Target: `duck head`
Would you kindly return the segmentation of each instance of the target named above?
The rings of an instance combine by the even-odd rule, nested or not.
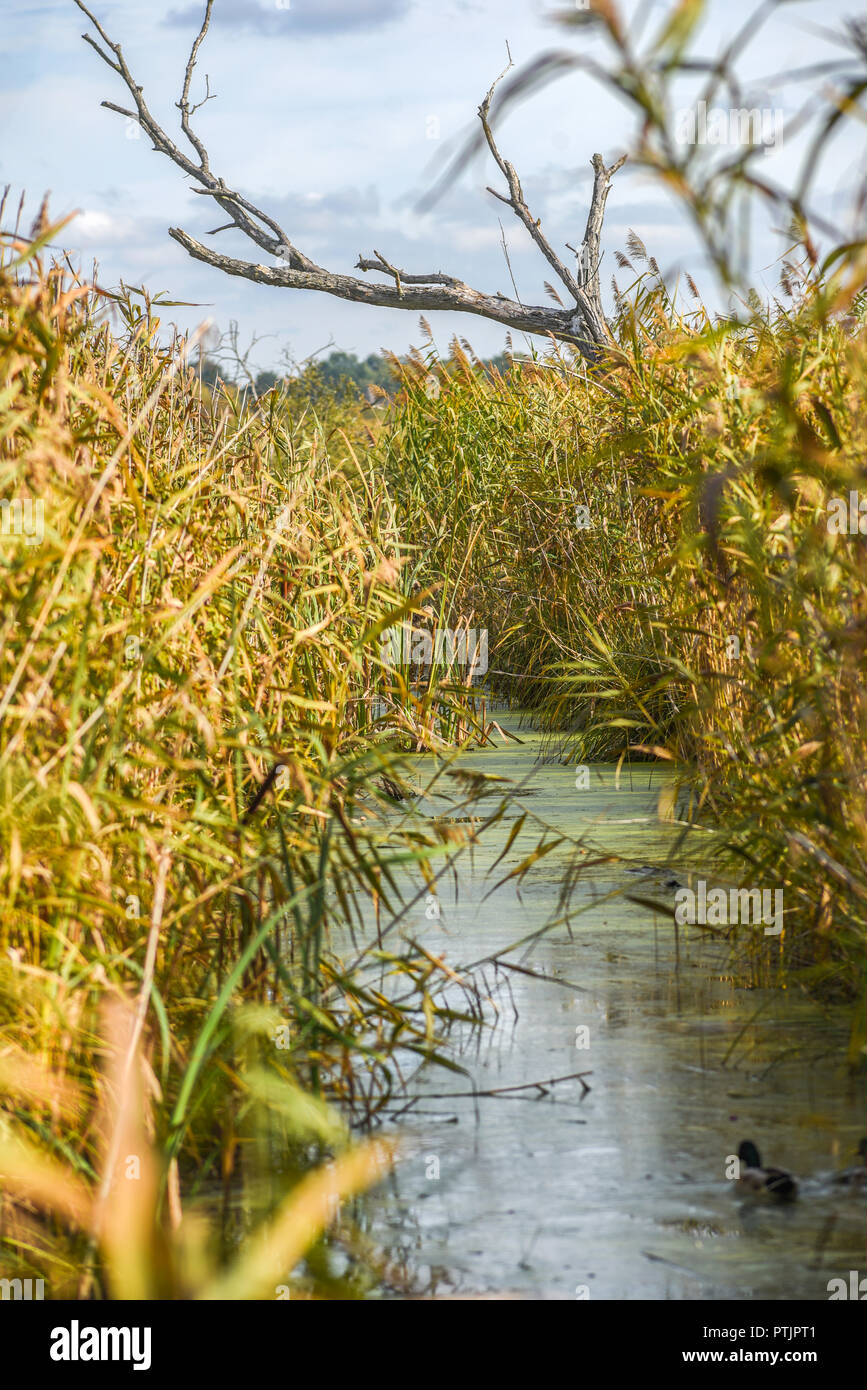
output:
[[[751,1141],[746,1140],[741,1142],[738,1152],[738,1157],[740,1161],[750,1168],[761,1169],[761,1161],[758,1149]]]

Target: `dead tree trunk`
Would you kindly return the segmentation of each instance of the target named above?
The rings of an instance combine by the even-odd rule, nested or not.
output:
[[[191,105],[190,90],[199,50],[209,27],[213,0],[206,0],[204,19],[187,61],[179,107],[181,131],[192,149],[193,158],[175,143],[152,115],[124,57],[120,44],[113,42],[83,0],[74,0],[94,28],[100,41],[85,33],[83,38],[126,85],[135,109],[128,109],[106,100],[101,105],[139,123],[155,147],[198,185],[193,191],[212,200],[229,219],[207,235],[235,229],[278,263],[272,266],[219,253],[175,226],[168,233],[194,258],[228,274],[280,288],[317,290],[354,302],[428,313],[445,310],[474,314],[523,332],[546,335],[575,347],[587,361],[597,361],[613,343],[602,305],[599,270],[602,224],[611,178],[626,156],[607,168],[600,154],[593,155],[594,183],[582,246],[576,249],[576,270],[571,270],[554,250],[527,206],[515,168],[501,155],[493,135],[490,111],[499,77],[478,110],[485,141],[505,180],[507,193],[487,190],[511,208],[549,264],[571,302],[560,307],[526,305],[505,296],[481,292],[443,271],[420,275],[397,268],[375,249],[371,257],[360,256],[355,269],[387,277],[385,283],[322,268],[303,253],[274,219],[231,188],[211,170],[208,152],[190,124],[194,114],[211,96],[207,84],[203,100]]]

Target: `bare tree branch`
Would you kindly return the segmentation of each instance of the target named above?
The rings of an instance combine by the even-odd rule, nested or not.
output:
[[[595,154],[592,159],[594,182],[583,242],[578,257],[583,274],[582,287],[590,302],[595,315],[605,323],[604,312],[601,297],[599,267],[601,259],[601,238],[605,207],[612,178],[626,160],[625,154],[607,169],[600,154]]]
[[[152,115],[144,99],[141,86],[136,83],[128,67],[120,45],[112,41],[83,0],[75,0],[76,5],[84,13],[114,57],[114,62],[89,35],[82,36],[107,64],[122,78],[135,104],[135,113],[125,113],[136,118],[158,152],[166,156],[191,178],[204,186],[194,191],[213,196],[238,229],[263,249],[273,255],[279,246],[291,255],[299,267],[311,268],[313,263],[295,251],[283,229],[271,218],[235,193],[211,173],[206,155],[201,164],[196,164],[186,156],[170,138]],[[196,53],[210,18],[211,0],[206,9],[205,19],[187,65],[182,103],[186,101]],[[109,109],[120,110],[111,103],[102,102]],[[267,233],[259,223],[264,223],[273,235]],[[189,114],[183,114],[189,127]]]
[[[489,187],[489,192],[507,204],[525,227],[531,237],[577,304],[588,339],[599,348],[610,342],[610,334],[602,306],[598,274],[586,276],[583,284],[579,282],[553,249],[541,230],[540,219],[535,219],[525,201],[520,181],[514,166],[501,155],[494,138],[489,117],[491,104],[497,85],[512,67],[511,56],[509,65],[492,85],[479,109],[479,115],[485,140],[508,185],[508,199]],[[625,155],[612,169],[606,169],[601,154],[593,157],[595,177],[584,245],[592,252],[594,245],[597,253],[610,177],[624,163]],[[598,253],[594,261],[598,265]]]
[[[207,76],[206,80],[206,97],[191,109],[189,102],[189,92],[199,48],[206,35],[210,22],[213,0],[207,0],[205,13],[199,33],[193,43],[186,69],[181,99],[177,104],[181,114],[182,129],[198,155],[203,172],[208,173],[208,157],[206,149],[191,128],[190,117],[211,97]]]
[[[582,337],[582,324],[577,312],[522,305],[504,296],[484,294],[442,275],[410,276],[398,271],[401,287],[364,281],[352,276],[322,270],[308,271],[266,266],[220,254],[202,244],[180,229],[171,227],[170,234],[192,257],[226,273],[259,283],[276,287],[319,290],[353,302],[424,312],[451,311],[464,312],[491,319],[516,330],[552,336],[587,349],[587,355],[596,355]]]
[[[278,222],[212,173],[207,149],[191,125],[193,116],[212,96],[207,76],[203,100],[191,103],[191,89],[199,52],[209,28],[214,0],[206,0],[204,17],[187,59],[179,102],[181,131],[194,152],[194,161],[175,143],[151,113],[128,66],[120,45],[111,40],[84,0],[74,0],[102,42],[85,33],[82,37],[121,79],[133,100],[134,111],[104,100],[103,107],[137,121],[157,151],[168,158],[197,185],[192,191],[213,200],[229,219],[207,235],[235,229],[280,263],[275,267],[220,254],[174,226],[169,235],[194,258],[228,274],[275,287],[318,290],[352,302],[428,312],[447,310],[476,314],[522,332],[547,335],[575,346],[587,360],[597,360],[612,342],[602,305],[598,268],[602,221],[611,178],[624,160],[606,168],[600,155],[593,156],[594,182],[578,275],[568,268],[546,238],[526,202],[516,170],[501,154],[493,135],[490,111],[496,87],[513,65],[512,61],[490,88],[479,110],[484,140],[505,179],[509,196],[489,190],[512,209],[574,302],[560,307],[529,306],[499,294],[486,294],[441,271],[420,274],[400,270],[375,249],[372,257],[359,256],[355,269],[386,275],[391,283],[385,284],[323,269],[294,245]]]

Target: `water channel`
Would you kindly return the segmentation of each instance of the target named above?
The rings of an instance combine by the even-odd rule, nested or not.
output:
[[[428,1066],[412,1081],[413,1106],[398,1119],[403,1151],[391,1179],[364,1204],[366,1232],[425,1293],[553,1299],[828,1299],[828,1280],[867,1269],[867,1191],[849,1193],[829,1180],[867,1130],[864,1082],[852,1081],[841,1060],[844,1015],[808,999],[779,973],[763,988],[733,966],[725,940],[698,927],[680,926],[658,904],[673,906],[675,884],[695,883],[710,838],[671,819],[670,775],[657,765],[592,766],[586,788],[541,735],[512,722],[521,741],[463,754],[460,765],[512,782],[518,789],[504,820],[484,833],[472,856],[462,855],[455,886],[446,875],[400,926],[401,931],[475,980],[487,1000],[485,1028],[458,1025],[449,1050],[467,1076]],[[789,1205],[743,1199],[725,1171],[742,1138],[754,1139],[766,1159],[800,1175],[800,1199]],[[528,823],[492,876],[515,819],[525,811],[571,839],[535,864],[520,884],[493,885],[527,854],[533,831]],[[568,921],[556,912],[561,886],[577,859],[583,866],[575,880]],[[579,1072],[586,1077],[539,1088],[528,1085]]]

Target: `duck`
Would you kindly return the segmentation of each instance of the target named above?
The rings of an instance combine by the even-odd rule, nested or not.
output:
[[[397,783],[390,777],[384,773],[380,776],[378,785],[388,798],[395,802],[400,802],[407,799],[407,795]]]
[[[781,1201],[790,1201],[796,1199],[798,1192],[798,1183],[791,1173],[778,1167],[763,1166],[758,1149],[753,1142],[745,1140],[739,1145],[738,1156],[741,1165],[738,1186],[741,1191],[757,1194],[767,1194]]]
[[[835,1174],[832,1180],[835,1184],[858,1186],[867,1186],[867,1135],[860,1140],[860,1141],[856,1152],[863,1162],[854,1165]]]

